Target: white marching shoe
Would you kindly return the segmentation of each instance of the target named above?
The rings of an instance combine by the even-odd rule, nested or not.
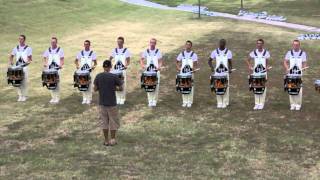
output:
[[[296,111],[300,111],[301,109],[301,105],[296,105],[295,109]]]
[[[22,96],[19,96],[17,102],[21,102]]]
[[[26,96],[21,96],[20,102],[24,102],[28,99],[27,98]]]
[[[295,104],[291,104],[290,107],[291,112],[292,111],[296,109],[296,108]]]
[[[223,105],[219,103],[218,105],[217,103],[217,108],[222,108]]]
[[[263,104],[259,104],[258,107],[259,110],[263,110],[264,109],[264,105]]]
[[[187,107],[190,108],[192,107],[192,103],[187,103]]]
[[[86,104],[87,103],[87,99],[83,98],[82,104]]]
[[[258,110],[259,109],[259,105],[257,104],[256,103],[253,109],[254,110]]]
[[[187,103],[183,103],[182,106],[183,107],[187,107]]]

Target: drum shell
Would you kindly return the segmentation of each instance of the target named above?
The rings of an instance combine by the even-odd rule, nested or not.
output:
[[[86,72],[80,71],[76,71],[74,75],[74,87],[76,87],[81,91],[86,91],[88,90],[91,83],[91,77],[90,72],[84,71]]]
[[[315,90],[319,92],[320,94],[320,80],[316,80],[314,84],[315,86]]]
[[[158,77],[157,72],[151,72],[145,71],[147,72],[143,72],[141,76],[141,88],[144,88],[146,92],[153,92],[155,91],[158,84]]]
[[[249,75],[248,80],[249,78],[249,88],[251,92],[252,90],[254,94],[259,94],[257,95],[263,94],[266,88],[266,84],[267,80],[265,75]]]
[[[42,74],[42,85],[47,87],[47,89],[51,90],[55,90],[57,87],[60,80],[59,72],[56,70],[46,70],[48,71],[43,71]]]
[[[24,79],[24,72],[22,67],[9,67],[7,73],[7,78],[8,84],[12,84],[15,87],[20,87],[22,82]]]
[[[182,94],[190,94],[192,90],[193,86],[193,78],[191,74],[183,75],[182,74],[178,74],[176,77],[176,88],[177,92],[180,92]]]
[[[228,87],[228,81],[229,83],[228,76],[229,75],[213,75],[215,74],[211,75],[210,80],[210,85],[211,91],[216,93],[218,95],[223,95],[225,94]]]
[[[285,76],[284,77],[284,90],[288,92],[289,95],[298,95],[300,92],[302,85],[302,80],[301,76],[293,76],[287,75]]]

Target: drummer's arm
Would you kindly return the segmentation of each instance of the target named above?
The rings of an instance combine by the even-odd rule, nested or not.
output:
[[[193,64],[194,70],[198,68],[198,61],[193,61]]]
[[[145,59],[144,57],[141,57],[140,62],[141,69],[144,69],[145,67],[144,63]]]
[[[13,59],[14,55],[10,54],[9,57],[9,65],[13,65]]]
[[[79,69],[80,68],[79,61],[80,60],[76,59],[75,60],[76,69]]]
[[[269,66],[270,68],[269,64],[269,60],[271,59],[266,59],[266,67],[267,67],[266,71],[269,71]]]
[[[61,62],[60,67],[61,69],[64,65],[64,57],[61,57],[60,60],[60,64]]]
[[[45,56],[43,59],[43,64],[44,62],[43,66],[45,67],[48,67],[48,60]]]
[[[131,61],[130,57],[127,57],[126,60],[126,66],[127,68],[130,64],[130,59]]]
[[[176,61],[176,67],[177,71],[180,71],[181,67],[181,63],[182,65],[181,61]]]
[[[250,72],[251,73],[253,69],[251,62],[251,57],[249,57],[246,59],[246,63]]]
[[[306,68],[307,66],[307,62],[305,61],[306,62],[302,62],[302,68]]]
[[[161,57],[158,61],[158,70],[160,71],[163,65],[163,61]]]
[[[211,57],[209,57],[208,64],[212,71],[214,71],[213,60]]]
[[[283,62],[284,67],[286,72],[290,71],[289,70],[289,62],[286,58]]]
[[[232,59],[228,59],[229,73],[233,72],[231,71],[233,68],[232,63]]]
[[[27,61],[28,59],[27,64],[30,64],[32,61],[32,55],[31,55],[27,57]]]
[[[97,60],[92,61],[94,62],[94,64],[92,68],[93,69],[95,69],[97,65]]]

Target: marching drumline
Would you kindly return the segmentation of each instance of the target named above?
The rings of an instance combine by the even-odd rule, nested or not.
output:
[[[209,59],[209,65],[213,71],[210,76],[210,81],[209,85],[212,92],[216,94],[217,102],[217,108],[226,108],[229,104],[230,74],[234,70],[231,63],[232,59],[232,54],[231,50],[227,49],[225,40],[219,40],[219,47],[212,52]],[[302,105],[303,80],[302,79],[303,71],[308,68],[306,65],[307,58],[305,52],[300,49],[300,42],[296,39],[293,43],[293,49],[287,52],[284,63],[287,73],[284,77],[284,89],[289,95],[291,110],[300,110]],[[265,102],[267,90],[267,73],[272,67],[269,66],[270,53],[264,47],[264,41],[260,38],[257,42],[257,48],[250,53],[249,57],[246,61],[250,72],[248,76],[249,86],[249,90],[252,91],[255,97],[255,103],[254,110],[259,110],[263,109]],[[198,58],[196,53],[192,49],[192,41],[187,41],[185,45],[185,49],[179,54],[176,60],[176,65],[178,72],[176,76],[176,91],[182,94],[182,107],[191,107],[193,103],[194,91],[195,86],[194,81],[194,73],[199,70],[197,66]],[[141,74],[141,87],[147,92],[148,102],[150,107],[156,106],[158,100],[158,96],[160,84],[160,70],[162,66],[162,55],[159,49],[156,48],[156,39],[151,39],[149,48],[142,53],[140,63],[143,70]],[[18,101],[26,101],[27,92],[28,70],[27,66],[32,60],[32,50],[29,46],[25,45],[25,36],[21,35],[19,38],[20,44],[13,49],[9,60],[10,66],[8,67],[7,78],[8,83],[17,88],[19,97]],[[92,72],[95,68],[97,64],[97,57],[94,51],[90,50],[90,41],[86,40],[84,43],[84,49],[78,53],[75,62],[77,69],[74,74],[74,87],[78,88],[83,94],[83,99],[82,104],[90,104],[92,100]],[[60,75],[60,70],[63,65],[64,54],[62,48],[58,47],[56,38],[52,38],[51,46],[44,52],[44,69],[42,73],[42,85],[51,91],[52,100],[50,102],[59,103]],[[124,39],[119,37],[117,46],[110,55],[110,60],[115,59],[115,64],[111,72],[120,78],[124,83],[124,87],[121,91],[116,90],[117,104],[124,104],[126,99],[125,85],[127,80],[127,71],[131,56],[129,50],[123,47]],[[320,92],[320,80],[316,80],[314,84],[316,91]],[[12,63],[14,55],[16,59],[16,64]],[[212,64],[213,60],[216,63],[214,68]]]

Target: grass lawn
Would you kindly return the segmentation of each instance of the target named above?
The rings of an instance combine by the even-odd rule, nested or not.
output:
[[[282,88],[283,69],[281,65],[284,54],[290,47],[291,41],[301,32],[265,25],[218,18],[207,17],[197,20],[196,15],[171,11],[163,11],[129,5],[113,0],[64,0],[54,1],[38,0],[24,1],[20,0],[10,1],[0,0],[1,9],[0,14],[1,35],[0,64],[1,75],[0,92],[0,179],[317,179],[320,175],[320,153],[319,94],[314,91],[313,82],[319,75],[318,51],[320,47],[316,41],[303,42],[303,48],[308,52],[310,68],[305,75],[304,84],[304,106],[301,112],[289,112],[289,98]],[[120,108],[122,126],[119,132],[119,145],[109,148],[102,146],[102,135],[97,125],[97,93],[94,97],[94,104],[89,107],[80,105],[82,96],[72,87],[73,63],[75,54],[80,50],[85,39],[91,39],[93,48],[97,52],[100,65],[114,47],[116,38],[121,35],[125,36],[126,44],[133,54],[128,80],[129,86],[127,104]],[[209,54],[220,38],[227,38],[230,48],[234,53],[234,67],[238,69],[231,77],[231,107],[225,110],[216,110],[215,105],[215,96],[209,92],[209,78],[210,72],[206,62]],[[247,86],[247,72],[244,60],[249,52],[253,49],[257,38],[265,38],[266,46],[271,52],[273,69],[269,75],[267,104],[265,110],[258,112],[252,110],[254,99]],[[138,54],[146,48],[151,37],[159,39],[158,46],[164,53],[166,67],[161,75],[160,102],[154,110],[147,107],[146,93],[139,88]],[[30,66],[31,77],[30,81],[29,100],[25,103],[16,103],[16,91],[6,84],[7,55],[16,44],[19,33],[27,34],[27,43],[33,47],[34,62]],[[194,42],[194,50],[199,54],[201,70],[195,76],[195,103],[192,109],[182,109],[181,104],[181,96],[175,92],[175,58],[188,38]],[[41,86],[41,54],[49,45],[51,35],[57,35],[66,55],[66,63],[62,73],[62,99],[59,105],[53,106],[48,103],[50,96],[48,91]],[[95,73],[101,72],[103,68],[98,68]]]
[[[256,12],[266,11],[270,14],[281,15],[287,17],[287,21],[289,22],[308,25],[320,27],[320,10],[319,12],[320,4],[320,0],[244,0],[244,8],[251,11]],[[226,12],[234,14],[238,13],[241,6],[240,0],[201,0],[202,5],[209,7],[210,10],[221,12]],[[151,1],[172,6],[176,6],[183,3],[186,4],[198,4],[198,0],[151,0]]]

